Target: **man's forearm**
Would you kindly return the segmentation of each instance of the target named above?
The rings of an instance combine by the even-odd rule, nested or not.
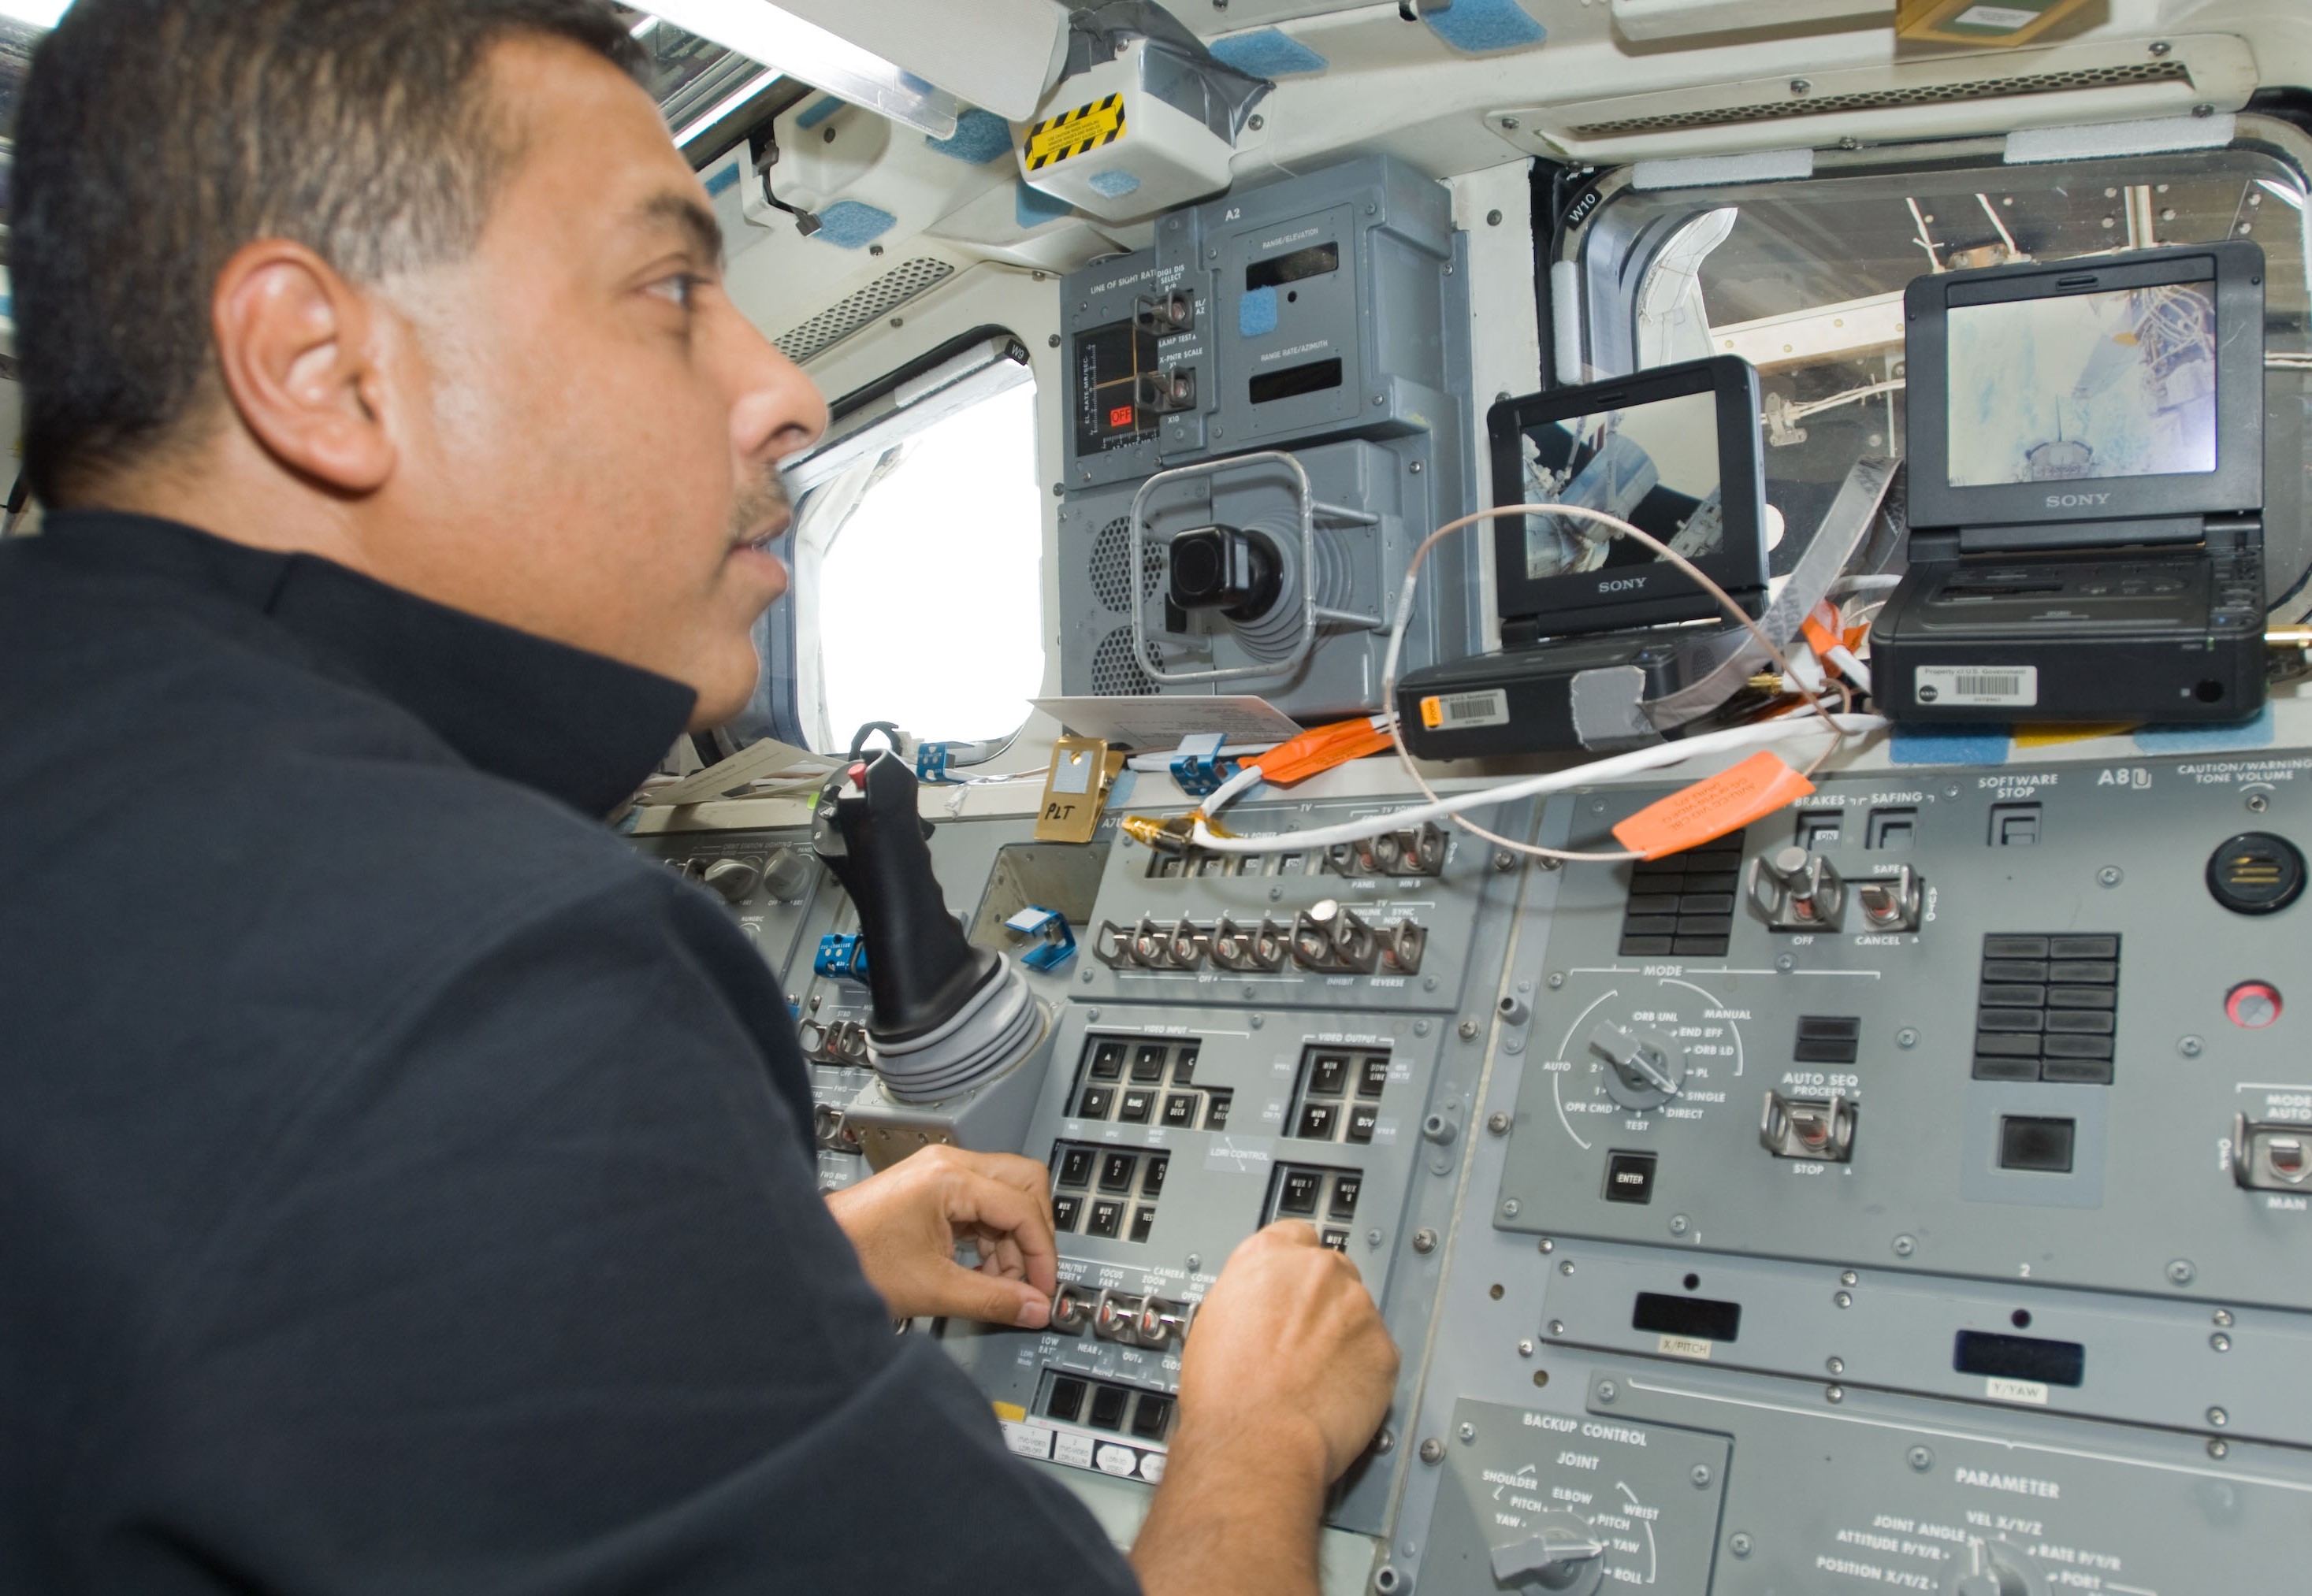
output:
[[[1132,1560],[1147,1596],[1315,1596],[1318,1589],[1318,1530],[1326,1486],[1315,1450],[1278,1444],[1279,1437],[1230,1432],[1206,1435],[1184,1424],[1169,1452],[1167,1473],[1133,1551]]]

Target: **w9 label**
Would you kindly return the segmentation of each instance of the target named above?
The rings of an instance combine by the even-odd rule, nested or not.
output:
[[[1921,666],[1914,670],[1914,702],[1920,705],[1969,707],[2032,707],[2037,703],[2037,667],[2021,665],[1951,667]]]
[[[1433,730],[1452,730],[1507,725],[1511,720],[1505,692],[1499,690],[1481,690],[1423,697],[1418,707],[1425,728]]]

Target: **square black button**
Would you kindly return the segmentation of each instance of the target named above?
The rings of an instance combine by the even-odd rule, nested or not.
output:
[[[1128,1089],[1123,1093],[1117,1118],[1123,1122],[1147,1123],[1152,1116],[1155,1094],[1143,1089]]]
[[[1350,1233],[1344,1228],[1327,1228],[1321,1234],[1321,1243],[1326,1247],[1336,1251],[1346,1252]]]
[[[1093,1427],[1113,1431],[1121,1427],[1131,1393],[1124,1388],[1104,1385],[1093,1387],[1090,1408],[1089,1422]]]
[[[2036,1058],[1991,1057],[1978,1055],[1973,1061],[1973,1078],[1984,1080],[2034,1081],[2039,1078],[2039,1062]]]
[[[1086,1391],[1086,1382],[1078,1379],[1062,1377],[1054,1381],[1046,1407],[1046,1412],[1051,1417],[1073,1423],[1082,1412]]]
[[[1058,1179],[1062,1186],[1082,1187],[1090,1182],[1094,1158],[1094,1149],[1082,1147],[1071,1147],[1063,1154]]]
[[[1373,1098],[1382,1095],[1388,1077],[1388,1056],[1384,1054],[1368,1057],[1362,1063],[1357,1094],[1362,1097]]]
[[[1225,1129],[1231,1100],[1231,1094],[1228,1092],[1207,1093],[1207,1104],[1204,1125],[1208,1130],[1218,1130]]]
[[[1354,1103],[1349,1109],[1346,1141],[1358,1144],[1368,1144],[1372,1141],[1378,1124],[1378,1107],[1370,1103]]]
[[[1142,1184],[1143,1194],[1152,1199],[1160,1196],[1169,1167],[1169,1156],[1152,1156],[1148,1161]]]
[[[1195,1069],[1198,1060],[1199,1049],[1193,1045],[1181,1047],[1175,1060],[1172,1081],[1176,1086],[1187,1086],[1194,1083]]]
[[[1322,1182],[1319,1173],[1309,1170],[1288,1169],[1283,1174],[1278,1207],[1281,1214],[1309,1217],[1315,1213]]]
[[[1074,1232],[1081,1211],[1082,1199],[1075,1196],[1059,1196],[1055,1198],[1053,1205],[1055,1229],[1061,1232]]]
[[[1332,1140],[1338,1123],[1339,1105],[1334,1103],[1310,1103],[1303,1106],[1296,1135],[1301,1138]]]
[[[1137,1051],[1132,1067],[1132,1080],[1142,1083],[1158,1082],[1162,1079],[1169,1049],[1162,1044],[1142,1045]]]
[[[1136,1171],[1137,1158],[1134,1153],[1111,1150],[1102,1160],[1099,1184],[1102,1191],[1126,1192],[1132,1189]]]
[[[1111,1200],[1100,1200],[1093,1203],[1087,1234],[1092,1237],[1113,1238],[1119,1233],[1124,1204]]]
[[[1312,1060],[1308,1090],[1312,1095],[1338,1096],[1344,1093],[1348,1077],[1349,1061],[1344,1054],[1318,1054]]]
[[[1651,1152],[1616,1151],[1609,1153],[1603,1196],[1608,1201],[1643,1205],[1650,1204],[1657,1164],[1657,1155]]]
[[[1133,1434],[1150,1440],[1160,1439],[1167,1426],[1172,1408],[1171,1399],[1152,1392],[1140,1395],[1131,1425]]]
[[[1162,1115],[1162,1123],[1168,1127],[1190,1128],[1194,1125],[1197,1099],[1193,1093],[1178,1093],[1166,1095]]]
[[[1344,1174],[1336,1179],[1328,1209],[1330,1217],[1342,1219],[1353,1218],[1361,1192],[1362,1176]]]
[[[1078,1110],[1079,1116],[1088,1119],[1105,1119],[1108,1117],[1114,1096],[1113,1089],[1106,1087],[1087,1087],[1081,1095]]]
[[[2075,1121],[2067,1118],[2021,1116],[2001,1116],[1999,1162],[2002,1169],[2049,1173],[2070,1173],[2073,1168]]]
[[[1134,1243],[1145,1243],[1149,1238],[1154,1215],[1154,1208],[1143,1206],[1135,1209],[1129,1234],[1129,1240]]]
[[[1125,1054],[1125,1046],[1123,1042],[1103,1042],[1097,1043],[1090,1070],[1090,1077],[1097,1080],[1116,1080],[1120,1078]]]

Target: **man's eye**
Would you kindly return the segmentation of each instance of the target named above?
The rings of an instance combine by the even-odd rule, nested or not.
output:
[[[686,310],[694,309],[696,292],[705,279],[689,274],[679,274],[652,283],[647,291],[662,298]]]

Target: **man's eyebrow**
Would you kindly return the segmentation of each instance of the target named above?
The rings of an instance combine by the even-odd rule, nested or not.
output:
[[[722,259],[724,245],[722,231],[713,213],[696,199],[681,193],[670,191],[655,195],[640,208],[640,215],[649,222],[670,223],[688,235],[690,244],[704,261],[719,265]]]

